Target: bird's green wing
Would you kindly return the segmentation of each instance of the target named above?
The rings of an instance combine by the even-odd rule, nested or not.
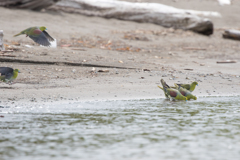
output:
[[[45,30],[43,31],[42,31],[45,35],[49,41],[54,41],[54,40]]]
[[[188,90],[179,85],[175,83],[174,84],[177,89],[183,96],[188,96],[186,95],[190,93],[191,94]]]
[[[188,90],[190,90],[190,84],[177,84],[177,85],[182,87]]]
[[[187,97],[188,100],[192,99],[196,100],[197,99],[196,96],[195,96],[188,90],[180,86],[178,88],[178,89],[181,94],[186,97]],[[178,85],[177,84],[173,84],[177,87]]]
[[[177,90],[169,88],[167,90],[167,94],[171,95],[170,96],[175,98],[177,95]]]

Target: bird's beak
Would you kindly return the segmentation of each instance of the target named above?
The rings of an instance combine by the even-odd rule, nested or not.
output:
[[[47,30],[47,29],[48,28],[44,29]]]
[[[19,70],[18,73],[21,73]]]

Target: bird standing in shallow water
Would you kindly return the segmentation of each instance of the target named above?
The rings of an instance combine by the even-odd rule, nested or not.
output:
[[[31,27],[22,31],[18,34],[14,35],[14,37],[24,34],[26,34],[26,38],[28,36],[35,42],[41,45],[45,46],[49,46],[51,45],[50,41],[54,41],[54,40],[46,31],[46,27],[42,26],[40,27]]]
[[[197,97],[195,96],[188,90],[175,83],[174,84],[175,86],[178,90],[183,96],[187,97],[188,100],[192,99],[197,100]]]
[[[187,102],[187,97],[184,96],[177,90],[169,87],[163,79],[161,79],[161,81],[163,88],[159,86],[158,87],[162,89],[164,92],[165,96],[171,99],[180,100],[186,100]]]
[[[13,69],[9,67],[0,67],[0,81],[4,82],[8,84],[12,84],[12,83],[17,77],[20,72],[18,69]]]

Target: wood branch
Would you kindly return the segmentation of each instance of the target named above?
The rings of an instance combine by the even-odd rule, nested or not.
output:
[[[173,7],[157,3],[136,3],[120,1],[110,0],[64,0],[66,1],[61,1],[57,3],[53,6],[48,9],[55,10],[60,10],[71,13],[77,13],[89,16],[97,16],[107,18],[115,18],[117,19],[133,21],[145,23],[152,23],[160,25],[166,27],[171,27],[177,29],[190,30],[207,35],[213,34],[213,23],[209,19],[200,17],[197,15],[206,16],[220,16],[220,14],[216,12],[203,12],[199,11],[178,9]]]
[[[11,57],[17,57],[15,55],[7,54],[0,54],[0,56]]]
[[[215,62],[217,63],[237,63],[237,61],[233,60],[224,60],[220,61]]]
[[[186,50],[206,50],[206,48],[202,48],[194,47],[184,47],[181,49]]]
[[[0,51],[4,51],[3,37],[3,30],[0,30]]]
[[[86,51],[86,49],[78,48],[70,48],[73,50]]]
[[[105,69],[107,70],[98,70],[98,72],[109,72],[109,70]]]
[[[3,50],[5,51],[1,51],[0,53],[13,52],[13,50]]]
[[[52,65],[67,65],[71,66],[88,67],[94,67],[105,68],[109,68],[126,69],[137,69],[135,68],[126,67],[114,66],[110,66],[94,64],[80,63],[69,62],[53,61],[40,61],[28,60],[12,58],[0,58],[0,62],[9,62],[18,63],[35,64]]]
[[[223,38],[233,39],[236,40],[240,40],[240,31],[238,30],[225,30],[225,31],[222,36],[223,36]]]
[[[11,8],[18,8],[25,9],[40,10],[44,8],[46,8],[53,5],[54,4],[59,1],[61,0],[0,0],[0,6]]]

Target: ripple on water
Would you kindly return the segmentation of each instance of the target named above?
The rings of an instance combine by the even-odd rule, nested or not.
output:
[[[210,97],[206,98],[200,98],[196,101],[184,101],[174,102],[163,99],[145,100],[92,102],[76,103],[69,105],[27,106],[29,107],[19,106],[1,106],[0,113],[5,118],[0,118],[0,155],[5,159],[16,159],[20,160],[37,159],[108,159],[180,159],[184,160],[189,159],[236,159],[240,154],[240,106],[239,97]]]

